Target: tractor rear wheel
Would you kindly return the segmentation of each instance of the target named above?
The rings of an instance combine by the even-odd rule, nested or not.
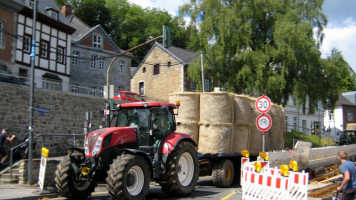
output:
[[[59,193],[69,199],[86,199],[94,191],[97,184],[95,181],[87,181],[77,182],[75,179],[75,174],[73,169],[72,166],[71,160],[69,155],[63,159],[57,167],[55,180],[56,186],[59,191]]]
[[[168,157],[167,161],[165,179],[166,177],[166,182],[160,183],[163,191],[169,195],[180,196],[185,196],[190,194],[194,190],[198,180],[199,170],[199,165],[198,161],[197,152],[194,145],[190,142],[182,141],[178,145]]]
[[[139,200],[144,199],[148,192],[149,185],[150,179],[150,174],[149,167],[145,159],[140,156],[128,154],[123,154],[117,157],[110,166],[106,180],[107,184],[106,187],[112,200],[121,200],[125,199],[130,200]]]
[[[222,187],[224,188],[229,187],[232,185],[234,177],[234,166],[232,162],[228,159],[224,159],[215,163],[213,167],[212,176],[213,180],[213,184],[218,187]]]

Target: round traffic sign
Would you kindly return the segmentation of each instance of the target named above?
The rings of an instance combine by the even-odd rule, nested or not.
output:
[[[266,97],[268,96],[263,95],[257,99],[255,105],[256,108],[258,112],[263,113],[264,113],[268,112],[271,108],[271,102],[270,98]]]
[[[256,120],[256,125],[259,130],[263,133],[268,130],[269,130],[272,125],[272,121],[271,117],[267,114],[262,114],[258,116]]]

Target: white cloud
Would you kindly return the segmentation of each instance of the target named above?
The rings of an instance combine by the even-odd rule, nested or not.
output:
[[[325,36],[321,49],[322,55],[323,57],[327,57],[331,52],[332,48],[336,48],[341,51],[343,55],[346,60],[355,71],[356,67],[356,31],[356,23],[349,19],[344,21],[341,25],[340,27],[340,24],[330,24],[324,31]]]
[[[141,6],[141,7],[148,8],[146,7],[151,8],[153,7],[158,8],[162,10],[166,10],[169,13],[174,16],[177,16],[178,14],[179,6],[184,5],[182,4],[189,2],[186,0],[145,0],[129,0],[129,2],[134,3]]]

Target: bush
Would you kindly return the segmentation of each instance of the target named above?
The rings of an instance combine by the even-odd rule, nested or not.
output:
[[[308,141],[312,142],[312,147],[322,147],[326,145],[325,144],[328,146],[330,146],[334,145],[334,142],[331,140],[321,138],[321,146],[319,144],[319,139],[318,135],[305,135],[304,133],[300,132],[297,131],[293,129],[292,131],[288,132],[285,133],[285,147],[287,147],[291,149],[293,149],[293,139],[297,139],[301,140]]]

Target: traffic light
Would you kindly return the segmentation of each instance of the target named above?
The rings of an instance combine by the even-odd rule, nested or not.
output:
[[[163,28],[163,45],[166,49],[167,48],[171,46],[171,32],[170,28],[164,25]]]

